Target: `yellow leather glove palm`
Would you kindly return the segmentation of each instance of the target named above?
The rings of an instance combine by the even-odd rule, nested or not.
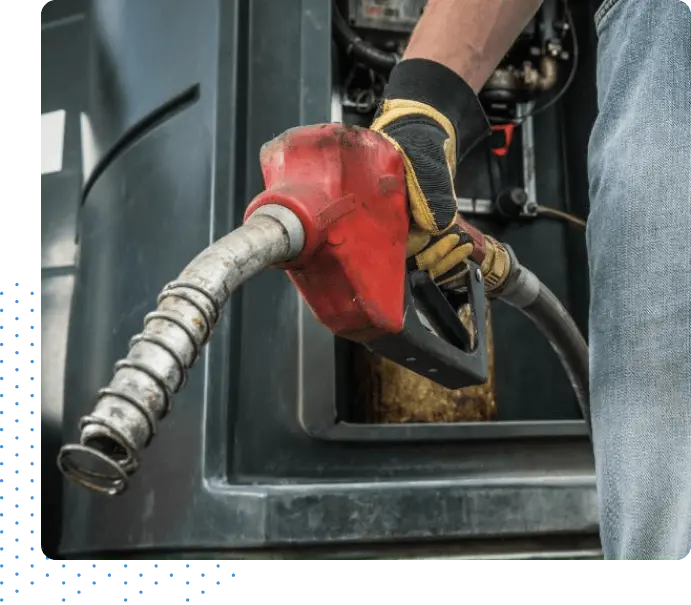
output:
[[[439,285],[454,282],[466,267],[465,262],[473,251],[472,239],[459,225],[454,182],[456,164],[489,130],[486,118],[473,91],[457,74],[435,62],[419,59],[401,61],[393,70],[385,94],[385,98],[371,127],[391,142],[401,153],[404,160],[412,225],[408,246],[410,268],[426,269]]]

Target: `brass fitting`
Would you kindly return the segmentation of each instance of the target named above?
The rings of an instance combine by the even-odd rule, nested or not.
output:
[[[474,249],[469,258],[479,265],[484,281],[485,293],[490,296],[501,290],[509,275],[511,268],[511,256],[507,248],[492,237],[485,234],[462,218],[459,213],[456,219],[456,223],[472,240]]]
[[[485,291],[489,296],[501,289],[509,275],[511,267],[511,261],[509,253],[505,247],[495,239],[490,236],[485,235],[486,254],[481,264],[481,270],[485,284]]]

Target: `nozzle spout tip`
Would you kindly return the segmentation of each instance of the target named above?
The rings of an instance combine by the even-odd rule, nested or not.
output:
[[[81,444],[70,444],[62,447],[58,455],[57,462],[59,468],[65,477],[77,484],[94,492],[101,493],[111,496],[121,494],[127,487],[128,476],[125,470],[114,460],[94,447]]]

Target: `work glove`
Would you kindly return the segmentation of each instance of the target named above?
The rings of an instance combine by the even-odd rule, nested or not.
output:
[[[472,88],[458,74],[438,63],[420,58],[401,61],[393,69],[380,107],[370,128],[387,138],[401,153],[404,160],[411,218],[411,230],[408,243],[408,268],[426,270],[439,285],[452,283],[466,270],[466,259],[474,252],[473,240],[465,229],[458,213],[454,182],[457,163],[482,139],[492,133],[485,114]]]

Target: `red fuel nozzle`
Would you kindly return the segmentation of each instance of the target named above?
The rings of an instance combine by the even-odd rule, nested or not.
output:
[[[267,190],[250,203],[245,220],[263,206],[282,206],[297,216],[304,228],[304,247],[294,259],[282,265],[319,321],[336,335],[362,343],[374,352],[451,389],[486,382],[488,372],[484,322],[485,301],[481,265],[487,256],[484,235],[468,226],[475,245],[463,293],[473,308],[477,344],[472,346],[455,310],[426,272],[406,273],[406,246],[410,226],[404,163],[395,147],[378,133],[363,128],[329,124],[292,129],[265,145],[260,160]]]
[[[368,341],[384,335],[402,331],[404,319],[404,294],[406,246],[409,224],[403,162],[397,151],[379,134],[366,129],[335,124],[328,124],[291,129],[262,147],[260,159],[266,190],[254,199],[246,211],[245,219],[262,206],[276,204],[288,208],[301,220],[304,230],[305,242],[302,252],[283,267],[319,320],[336,335],[359,341]]]

